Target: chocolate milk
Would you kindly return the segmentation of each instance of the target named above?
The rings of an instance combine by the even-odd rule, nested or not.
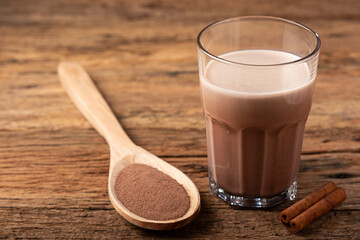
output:
[[[311,107],[314,79],[310,79],[309,69],[306,63],[300,63],[288,65],[268,66],[258,67],[223,63],[212,60],[208,63],[200,80],[201,90],[206,123],[209,168],[217,186],[223,188],[227,193],[238,196],[251,197],[268,197],[276,195],[287,189],[296,179],[298,174],[304,127]],[[298,56],[285,52],[266,50],[247,50],[228,53],[219,57],[235,62],[262,65],[277,64],[299,60]]]

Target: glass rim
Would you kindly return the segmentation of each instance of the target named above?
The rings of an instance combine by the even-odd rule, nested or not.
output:
[[[300,63],[304,62],[313,57],[320,51],[321,41],[319,35],[314,31],[308,27],[302,24],[295,21],[289,20],[283,18],[270,16],[241,16],[217,21],[210,24],[201,30],[197,37],[197,44],[199,49],[206,55],[214,60],[224,63],[228,64],[232,64],[241,66],[258,67],[267,67],[282,66]],[[210,28],[220,24],[232,22],[242,20],[256,20],[260,19],[272,21],[277,21],[287,23],[299,27],[308,31],[315,37],[316,41],[316,46],[312,52],[305,56],[301,58],[294,61],[287,62],[274,64],[252,64],[237,62],[225,59],[215,55],[206,50],[201,43],[201,38],[203,33]]]

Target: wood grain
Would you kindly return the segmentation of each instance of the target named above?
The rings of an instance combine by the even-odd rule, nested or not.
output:
[[[184,238],[207,239],[261,238],[270,239],[286,238],[305,239],[359,239],[360,225],[360,80],[360,2],[355,0],[279,1],[215,1],[162,1],[150,0],[128,1],[91,1],[87,0],[67,1],[35,1],[15,0],[0,2],[0,153],[0,238],[36,238],[40,239],[63,238],[110,238],[129,239]],[[200,100],[195,37],[202,28],[213,21],[241,15],[273,15],[298,21],[316,30],[322,39],[322,45],[313,106],[306,126],[303,153],[299,179],[299,198],[302,198],[329,179],[346,189],[348,198],[344,203],[306,228],[302,233],[290,235],[277,220],[278,213],[292,203],[287,202],[269,211],[235,211],[208,193],[205,129]],[[179,230],[162,233],[142,230],[126,222],[111,206],[107,192],[109,153],[105,142],[82,116],[67,97],[58,80],[56,67],[60,60],[78,61],[87,69],[124,128],[134,142],[182,170],[194,181],[200,191],[203,209],[193,223]]]

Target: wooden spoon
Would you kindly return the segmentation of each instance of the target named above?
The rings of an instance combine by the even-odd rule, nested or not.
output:
[[[109,107],[84,69],[79,64],[70,62],[61,62],[58,67],[58,73],[62,84],[69,96],[77,107],[92,125],[106,140],[110,148],[110,163],[108,187],[109,196],[113,206],[126,220],[140,227],[155,230],[169,230],[181,227],[193,220],[200,210],[200,196],[198,190],[192,181],[186,175],[176,168],[142,148],[134,144],[124,131]],[[190,198],[190,208],[184,216],[173,220],[159,221],[150,220],[139,216],[130,211],[117,199],[114,188],[116,179],[120,171],[124,168],[135,163],[145,164],[157,169],[173,178],[185,188]]]

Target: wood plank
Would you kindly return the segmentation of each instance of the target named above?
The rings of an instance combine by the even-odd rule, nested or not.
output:
[[[196,33],[204,26],[204,22],[189,24],[178,22],[174,16],[167,23],[157,18],[150,18],[146,23],[140,19],[122,25],[122,31],[117,30],[118,22],[104,25],[81,26],[88,21],[75,21],[76,24],[62,23],[62,19],[69,19],[67,11],[60,11],[58,17],[54,16],[51,9],[59,6],[46,3],[42,7],[26,5],[22,12],[13,17],[2,19],[4,23],[0,28],[9,34],[1,40],[4,46],[1,56],[0,81],[4,87],[0,90],[1,110],[4,117],[0,119],[0,126],[7,130],[40,128],[45,129],[60,129],[74,126],[89,129],[89,125],[69,101],[60,86],[55,71],[58,60],[67,59],[79,61],[86,66],[118,117],[135,142],[149,149],[158,155],[170,155],[175,152],[179,155],[205,155],[204,124],[199,95],[195,42]],[[309,118],[305,134],[304,152],[359,151],[360,126],[359,95],[360,82],[355,80],[360,74],[359,62],[360,52],[355,50],[360,36],[360,26],[356,18],[346,19],[315,19],[308,20],[303,16],[304,23],[310,23],[322,35],[323,42],[313,108]],[[84,2],[91,11],[80,14],[79,18],[84,18],[93,11],[99,11],[89,20],[96,22],[104,18],[104,14],[116,14]],[[352,5],[350,0],[341,13],[353,11],[348,6]],[[11,18],[17,26],[17,31],[12,31]],[[51,104],[47,104],[43,99],[51,99]],[[148,136],[160,136],[156,141]],[[49,21],[53,23],[56,27],[48,27]],[[87,31],[80,31],[80,27],[87,27]],[[339,94],[340,89],[347,94]],[[160,4],[159,8],[168,9]],[[22,38],[21,44],[16,40]],[[171,31],[163,32],[170,27]],[[138,31],[131,31],[135,27]],[[13,99],[9,103],[6,99]],[[122,89],[128,89],[125,93]]]
[[[190,156],[206,154],[205,128],[200,101],[200,93],[197,80],[197,73],[182,74],[176,77],[166,76],[137,75],[136,80],[129,78],[118,81],[119,72],[109,71],[103,72],[99,71],[90,71],[94,79],[126,130],[136,143],[147,148],[158,155],[166,155],[177,154]],[[45,74],[40,78],[32,74],[20,76],[15,79],[2,78],[3,88],[0,95],[2,118],[0,118],[0,128],[4,131],[45,129],[54,130],[73,128],[87,130],[96,137],[89,123],[84,119],[65,94],[55,74]],[[306,126],[303,149],[305,153],[317,152],[348,151],[358,152],[360,148],[360,114],[359,105],[360,95],[357,90],[360,89],[360,82],[353,77],[339,74],[335,75],[319,75],[316,87],[313,106]],[[347,92],[339,95],[338,91]],[[121,89],[127,89],[126,93]],[[9,103],[8,99],[12,99]]]
[[[63,151],[49,147],[35,146],[29,153],[19,152],[1,163],[0,213],[0,222],[6,223],[4,228],[0,229],[0,234],[4,236],[31,237],[39,237],[38,232],[47,237],[78,238],[110,238],[114,236],[121,236],[127,239],[149,237],[159,237],[174,238],[178,237],[213,238],[223,238],[223,232],[218,229],[226,229],[226,238],[245,237],[291,237],[297,239],[305,238],[330,237],[344,238],[357,235],[359,228],[354,228],[360,220],[359,212],[360,208],[360,173],[360,159],[358,154],[348,153],[340,153],[308,155],[302,157],[301,167],[298,181],[299,185],[298,198],[302,198],[320,186],[326,181],[331,180],[346,189],[348,195],[347,200],[333,211],[319,219],[297,235],[290,234],[281,225],[277,217],[281,211],[292,203],[287,202],[269,211],[234,210],[230,208],[221,201],[208,193],[208,186],[207,163],[206,158],[166,158],[167,161],[180,169],[190,176],[198,187],[202,197],[202,210],[194,223],[179,230],[165,233],[146,231],[133,226],[120,217],[112,207],[108,199],[106,186],[108,165],[108,155],[103,148],[98,148],[96,143],[92,143],[93,147],[87,148],[87,152],[80,146],[69,144],[61,147]]]

